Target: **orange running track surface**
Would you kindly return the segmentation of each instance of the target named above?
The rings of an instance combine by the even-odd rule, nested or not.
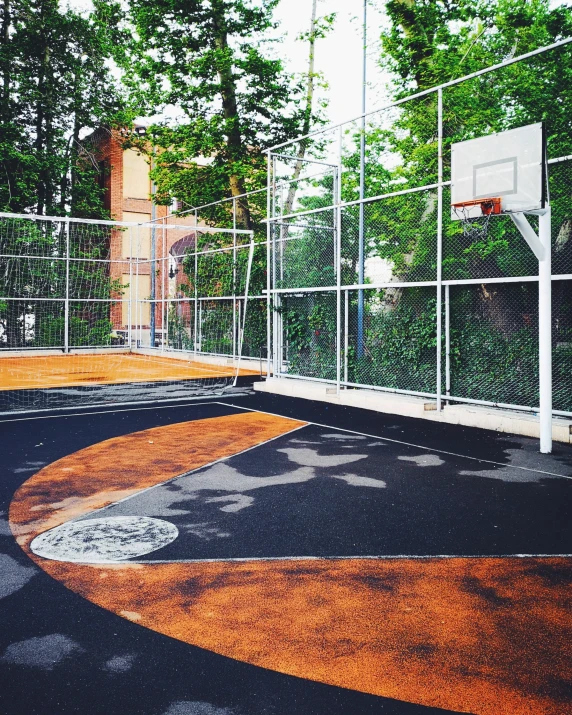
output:
[[[87,385],[190,380],[226,377],[233,377],[235,373],[234,366],[217,365],[171,358],[167,356],[153,356],[129,353],[118,353],[102,354],[94,354],[44,355],[40,356],[0,358],[0,390],[37,389]],[[239,375],[258,375],[257,371],[240,368]]]

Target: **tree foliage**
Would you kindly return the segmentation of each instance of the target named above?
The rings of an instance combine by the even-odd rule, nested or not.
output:
[[[130,12],[139,40],[135,59],[133,83],[140,83],[141,97],[155,105],[175,105],[186,118],[175,127],[164,123],[153,127],[150,133],[151,141],[158,149],[154,162],[154,177],[158,186],[157,200],[169,203],[174,195],[190,206],[208,203],[229,195],[238,196],[264,185],[266,174],[264,148],[298,135],[304,118],[300,103],[303,88],[285,72],[267,37],[276,28],[271,14],[278,0],[211,0],[207,3],[200,0],[130,0]],[[248,202],[239,199],[237,206],[240,226],[251,227],[252,223]]]
[[[107,61],[111,57],[113,19],[112,7],[102,0],[95,0],[93,12],[85,14],[62,8],[57,0],[0,0],[0,208],[15,212],[33,211],[38,214],[96,216],[102,214],[101,193],[97,182],[98,168],[92,148],[83,138],[98,125],[121,121],[129,115],[123,106]]]

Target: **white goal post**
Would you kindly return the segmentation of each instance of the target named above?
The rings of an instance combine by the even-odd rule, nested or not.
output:
[[[252,231],[196,225],[191,221],[168,224],[120,222],[0,213],[0,409],[38,409],[62,404],[161,399],[217,394],[235,385],[241,373],[255,373],[240,367],[254,245]]]

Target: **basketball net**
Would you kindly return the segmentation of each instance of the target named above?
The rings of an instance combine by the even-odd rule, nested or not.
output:
[[[489,198],[458,203],[452,206],[455,214],[462,223],[463,231],[464,236],[472,242],[478,241],[483,239],[487,236],[489,224],[492,216],[497,215],[501,213],[501,202],[500,198]],[[481,216],[476,216],[472,215],[472,210],[476,205],[480,206],[481,212]]]

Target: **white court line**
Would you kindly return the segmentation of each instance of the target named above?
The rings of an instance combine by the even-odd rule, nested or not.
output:
[[[505,468],[518,469],[529,472],[543,474],[550,476],[572,480],[572,475],[564,475],[543,470],[530,468],[509,464],[505,464],[490,460],[470,456],[435,448],[386,437],[379,436],[324,424],[304,420],[309,425],[321,426],[320,427],[362,436],[369,438],[421,449],[431,452],[453,456],[482,463],[489,464]],[[283,415],[245,407],[233,405],[229,403],[219,401],[218,404],[247,411],[258,412],[272,416],[285,418]]]
[[[201,406],[217,404],[224,404],[217,400],[218,396],[213,396],[212,401],[208,402],[191,402],[187,404],[172,404],[170,403],[193,399],[188,397],[180,398],[171,398],[168,400],[169,404],[163,404],[167,400],[161,400],[148,407],[136,407],[129,409],[112,409],[93,412],[86,412],[52,415],[54,414],[17,418],[4,420],[0,420],[0,423],[6,423],[44,419],[66,418],[76,416],[85,416],[105,414],[110,414],[118,412],[124,412],[154,410],[162,409],[188,407]],[[53,408],[53,410],[47,408],[46,411],[62,411],[68,409],[83,409],[87,410],[99,406],[104,406],[105,402],[98,405],[92,405],[69,407]],[[119,404],[126,405],[139,405],[144,403],[138,402],[126,402]],[[195,399],[205,399],[204,396]],[[237,407],[234,409],[241,409]]]
[[[105,506],[64,522],[66,524],[84,520],[86,516],[99,513],[139,496],[145,493],[174,481],[180,478],[185,477],[224,461],[243,454],[280,438],[284,436],[308,427],[310,423],[306,423],[288,431],[233,454],[224,456],[195,468],[181,473],[173,477],[136,492],[121,499]],[[281,418],[293,421],[301,421],[291,418]],[[52,528],[56,529],[64,524],[62,524]],[[53,529],[48,529],[45,534]]]
[[[185,564],[228,563],[307,561],[337,561],[341,560],[356,561],[368,560],[373,561],[400,560],[426,560],[483,559],[523,559],[534,558],[539,559],[572,558],[572,554],[503,554],[481,555],[403,555],[375,555],[353,556],[296,556],[274,557],[245,557],[202,559],[140,560],[121,560],[100,562],[76,561],[70,563],[101,566],[110,565]]]

